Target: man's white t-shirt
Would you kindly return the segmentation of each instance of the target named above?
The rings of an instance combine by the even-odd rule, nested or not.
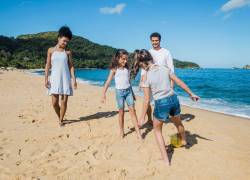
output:
[[[167,67],[170,71],[172,73],[174,73],[174,70],[173,59],[171,55],[170,51],[166,50],[168,49],[162,48],[158,50],[152,49],[149,50],[150,53],[153,58],[153,62],[158,65]],[[146,71],[142,69],[141,71],[141,75],[143,75],[147,72]]]

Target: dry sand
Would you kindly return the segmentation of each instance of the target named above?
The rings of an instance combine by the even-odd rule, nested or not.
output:
[[[74,96],[69,98],[68,109],[66,115],[68,122],[64,128],[59,127],[57,118],[51,104],[51,98],[47,96],[43,77],[35,76],[19,71],[0,71],[0,176],[0,180],[13,179],[126,179],[176,179],[180,180],[187,179],[240,179],[245,180],[250,178],[250,120],[182,106],[183,119],[189,118],[183,121],[188,136],[189,148],[175,148],[169,155],[171,162],[171,166],[166,166],[159,161],[160,154],[154,138],[153,130],[148,126],[141,130],[145,138],[143,144],[137,140],[128,111],[125,115],[125,130],[126,136],[123,140],[119,139],[118,122],[118,116],[113,92],[109,90],[106,104],[100,104],[101,87],[79,84]],[[166,124],[164,128],[164,135],[168,144],[170,135],[177,132],[173,124]],[[140,98],[136,102],[136,108],[139,115],[142,103]]]

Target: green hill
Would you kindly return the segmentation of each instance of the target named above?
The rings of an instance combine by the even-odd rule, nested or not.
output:
[[[57,32],[45,32],[41,33],[21,35],[15,38],[11,37],[0,36],[0,65],[5,67],[10,66],[23,69],[38,68],[44,68],[46,59],[47,49],[55,45],[57,41]],[[89,40],[79,36],[73,36],[73,37],[68,46],[68,49],[72,50],[73,56],[74,64],[76,68],[106,68],[110,65],[111,59],[116,50],[115,48],[109,46],[96,44],[90,41]],[[185,62],[174,59],[175,67],[184,68],[199,68],[199,65],[191,62]]]

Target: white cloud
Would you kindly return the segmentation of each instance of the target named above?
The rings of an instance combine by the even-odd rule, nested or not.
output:
[[[223,12],[228,12],[233,10],[236,9],[249,5],[250,5],[250,0],[230,0],[222,6],[220,10]]]
[[[124,3],[120,3],[122,4],[118,4],[114,7],[106,7],[100,8],[100,12],[104,14],[121,14],[124,9],[126,6],[126,4]]]

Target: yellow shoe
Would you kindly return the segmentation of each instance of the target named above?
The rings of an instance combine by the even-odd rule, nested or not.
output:
[[[173,147],[177,148],[182,146],[181,140],[178,134],[174,134],[170,136],[170,143]]]

